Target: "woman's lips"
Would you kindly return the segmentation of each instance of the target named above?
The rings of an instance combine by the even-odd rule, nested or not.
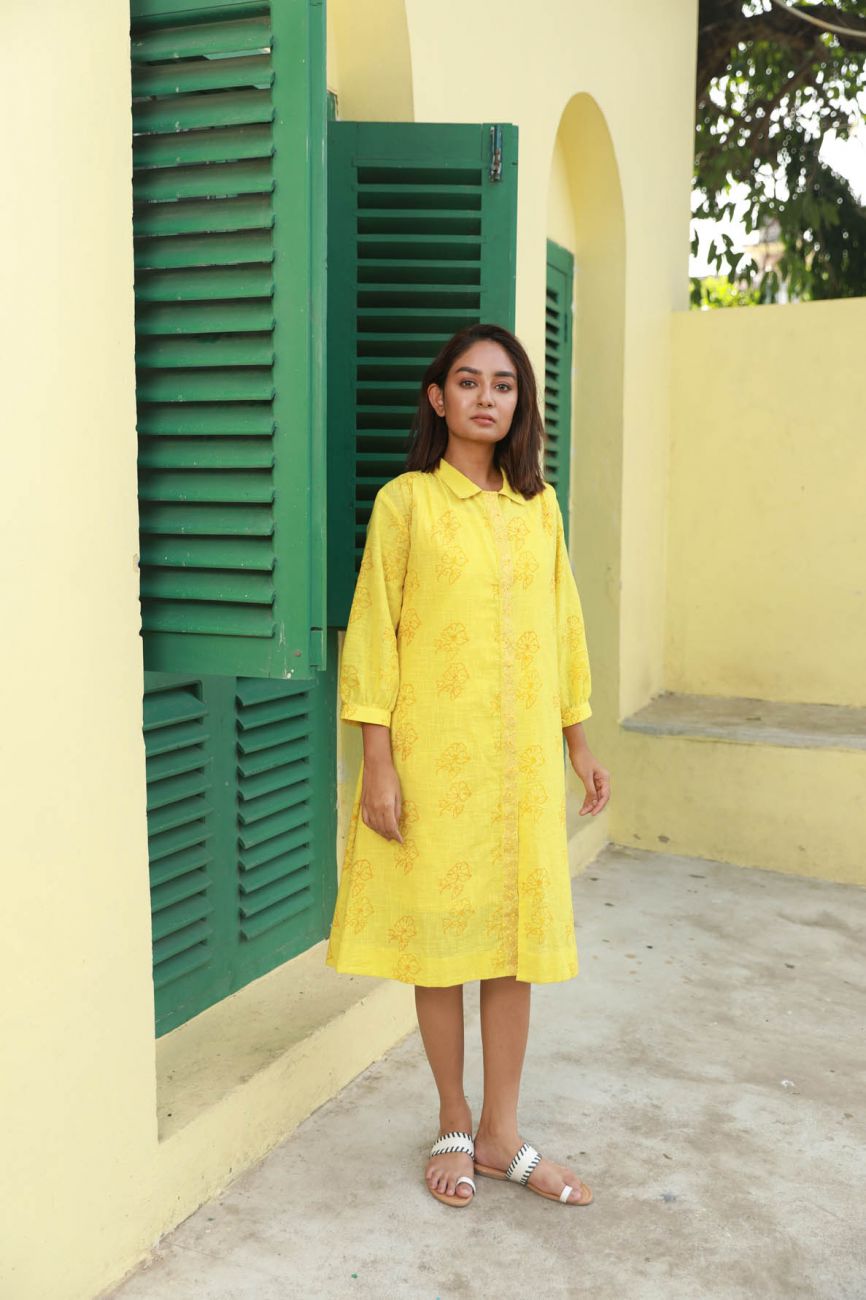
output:
[[[476,422],[487,424],[492,424],[496,422],[491,417],[481,416],[472,417]]]

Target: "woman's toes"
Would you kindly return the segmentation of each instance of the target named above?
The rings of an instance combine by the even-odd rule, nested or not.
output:
[[[466,1183],[457,1184],[457,1178],[467,1171],[471,1177],[472,1169],[466,1170],[461,1166],[451,1168],[447,1163],[444,1167],[437,1165],[431,1165],[426,1172],[426,1180],[430,1189],[444,1195],[465,1197],[467,1193],[471,1195],[472,1190]]]
[[[583,1200],[585,1192],[585,1186],[580,1179],[575,1176],[571,1176],[566,1179],[566,1183],[572,1187],[572,1191],[568,1198],[569,1203],[575,1203]]]

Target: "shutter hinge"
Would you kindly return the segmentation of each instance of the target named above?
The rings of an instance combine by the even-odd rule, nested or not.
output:
[[[311,627],[309,644],[310,664],[311,669],[323,670],[327,667],[326,638],[324,628]]]
[[[489,178],[491,182],[501,182],[502,156],[502,128],[498,125],[490,126],[490,155]]]

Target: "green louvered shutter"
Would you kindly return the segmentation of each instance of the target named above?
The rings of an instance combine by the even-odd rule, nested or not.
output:
[[[325,479],[323,367],[325,230],[324,223],[324,6],[316,0],[228,3],[224,0],[132,0],[133,134],[137,408],[139,437],[140,583],[145,668],[161,671],[307,679],[325,664]]]
[[[479,321],[497,322],[514,329],[516,240],[517,128],[512,125],[419,124],[333,121],[328,123],[328,623],[341,628],[346,624],[374,496],[381,484],[403,471],[421,375],[443,342],[460,327]]]
[[[574,272],[574,258],[570,252],[548,239],[547,244],[545,353],[545,385],[544,412],[546,436],[544,454],[544,470],[546,478],[555,488],[561,509],[567,540],[569,525],[570,459],[571,439],[572,308]]]
[[[336,892],[335,756],[334,651],[330,667],[308,683],[148,673],[144,704],[156,1031],[165,1033],[327,936]]]

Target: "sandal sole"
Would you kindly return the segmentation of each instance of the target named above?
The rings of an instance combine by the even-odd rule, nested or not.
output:
[[[475,1198],[475,1192],[466,1197],[458,1196],[450,1196],[440,1193],[428,1188],[433,1197],[443,1203],[456,1208],[461,1208],[470,1204]]]
[[[508,1179],[504,1171],[498,1170],[475,1162],[475,1173],[502,1181],[514,1182],[514,1179]],[[559,1196],[553,1193],[546,1192],[534,1186],[530,1183],[516,1185],[524,1187],[538,1195],[554,1201],[560,1201]],[[579,1185],[589,1194],[587,1199],[576,1201],[559,1202],[565,1205],[580,1206],[591,1204],[593,1197],[591,1189],[581,1180]]]

